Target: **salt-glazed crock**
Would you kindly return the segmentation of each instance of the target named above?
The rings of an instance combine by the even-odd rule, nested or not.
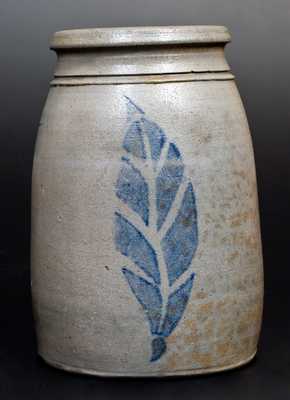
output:
[[[231,40],[227,28],[219,26],[108,28],[64,31],[55,33],[51,45],[58,57],[54,76],[41,120],[36,146],[33,171],[32,222],[32,289],[39,353],[49,364],[69,371],[106,376],[157,376],[199,374],[235,368],[250,361],[255,356],[260,329],[263,297],[263,274],[255,170],[251,140],[245,112],[232,74],[224,56],[224,45]]]

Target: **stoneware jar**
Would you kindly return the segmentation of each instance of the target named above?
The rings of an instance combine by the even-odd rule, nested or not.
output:
[[[58,55],[57,65],[41,120],[36,146],[33,173],[32,218],[32,288],[39,354],[50,364],[69,371],[106,376],[156,376],[198,374],[235,368],[250,361],[255,356],[261,323],[263,288],[262,261],[255,170],[251,140],[245,112],[232,74],[224,56],[224,45],[231,40],[227,28],[219,26],[179,26],[167,27],[108,28],[64,31],[55,33],[51,46]]]

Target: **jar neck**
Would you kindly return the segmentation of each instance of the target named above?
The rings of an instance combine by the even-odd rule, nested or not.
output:
[[[99,48],[93,49],[69,49],[57,51],[58,59],[55,71],[55,77],[85,77],[108,76],[148,75],[163,74],[196,73],[226,72],[230,70],[224,54],[224,43],[212,45],[206,45],[198,46],[194,45],[172,46],[148,46]]]

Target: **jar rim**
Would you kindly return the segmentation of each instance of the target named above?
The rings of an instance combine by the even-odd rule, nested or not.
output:
[[[191,25],[187,26],[163,26],[129,27],[98,28],[65,30],[56,32],[53,36],[50,47],[53,49],[67,49],[109,47],[142,46],[167,45],[193,45],[223,43],[228,43],[231,39],[229,31],[225,26],[211,25]]]

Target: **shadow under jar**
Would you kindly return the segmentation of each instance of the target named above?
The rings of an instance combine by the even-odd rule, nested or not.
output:
[[[36,146],[33,171],[32,215],[32,289],[39,354],[50,364],[69,371],[106,376],[157,376],[199,374],[235,368],[250,361],[255,356],[260,329],[263,298],[263,276],[255,169],[251,140],[245,112],[233,77],[224,56],[224,45],[231,40],[227,28],[219,26],[178,26],[169,27],[108,28],[64,31],[55,33],[51,46],[58,54],[57,65],[41,120]]]

